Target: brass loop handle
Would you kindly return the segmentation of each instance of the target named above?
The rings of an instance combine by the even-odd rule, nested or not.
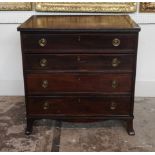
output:
[[[116,38],[115,39],[114,38],[112,42],[113,46],[118,47],[120,44],[120,39]]]
[[[42,86],[43,88],[47,88],[48,86],[48,80],[43,80],[42,82]]]
[[[110,106],[111,111],[112,110],[115,110],[117,106],[118,105],[114,102],[112,102]]]
[[[42,47],[45,47],[47,43],[47,40],[45,38],[41,38],[38,43],[40,43],[38,44]]]
[[[43,105],[43,109],[46,110],[50,109],[49,108],[49,103],[47,102],[46,101]]]
[[[47,59],[44,58],[40,60],[40,66],[42,67],[46,67],[48,62]]]
[[[118,67],[120,63],[121,62],[117,59],[119,58],[114,58],[112,61],[112,67]]]
[[[118,86],[118,82],[115,80],[113,80],[112,83],[112,88],[117,88]]]

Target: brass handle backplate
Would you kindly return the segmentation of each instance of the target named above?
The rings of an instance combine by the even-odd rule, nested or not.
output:
[[[115,102],[112,102],[110,108],[111,110],[115,110],[117,105]]]
[[[42,82],[42,86],[43,88],[47,88],[48,86],[48,80],[43,80]]]
[[[112,42],[113,46],[115,46],[116,47],[120,45],[120,39],[116,38],[115,39],[114,38]]]
[[[47,59],[44,58],[40,60],[40,66],[42,67],[46,67],[48,62]]]
[[[40,43],[38,44],[42,47],[45,47],[47,43],[47,40],[45,38],[41,38],[38,43]]]
[[[43,109],[46,110],[50,109],[49,108],[49,103],[47,102],[46,101],[43,105]]]
[[[118,82],[115,80],[113,80],[112,83],[112,88],[117,88],[118,86]]]
[[[118,67],[120,63],[121,62],[117,59],[119,58],[114,58],[112,61],[112,67]]]

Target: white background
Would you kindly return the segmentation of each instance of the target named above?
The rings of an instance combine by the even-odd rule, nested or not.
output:
[[[17,26],[24,21],[29,17],[34,14],[41,14],[41,13],[37,13],[33,11],[19,11],[21,12],[15,11],[11,12],[7,11],[1,11],[0,14],[0,95],[24,95],[23,77],[22,68],[22,63],[20,43],[20,34],[17,30]],[[139,40],[138,56],[137,65],[136,88],[136,96],[155,96],[155,14],[134,13],[129,15],[140,25],[141,29]]]

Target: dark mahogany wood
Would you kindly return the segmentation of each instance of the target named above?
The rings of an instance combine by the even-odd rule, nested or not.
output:
[[[58,33],[67,32],[82,32],[80,31],[89,32],[111,32],[115,31],[120,32],[138,32],[140,29],[138,25],[127,15],[97,15],[89,16],[91,15],[83,16],[74,16],[76,15],[70,16],[66,15],[62,16],[48,16],[50,15],[44,16],[46,15],[41,16],[37,15],[38,16],[33,16],[30,18],[25,22],[18,27],[18,31],[30,32],[38,32],[42,31],[51,32],[60,32]]]
[[[114,34],[106,33],[102,34],[94,34],[93,35],[87,34],[79,34],[81,35],[73,34],[60,35],[58,34],[22,34],[23,48],[26,53],[31,52],[36,53],[40,52],[41,53],[60,53],[64,52],[73,53],[85,53],[90,51],[94,54],[94,50],[106,51],[115,50],[127,50],[132,52],[135,50],[136,46],[137,34],[132,34],[128,33],[124,34]],[[43,38],[46,39],[47,42],[45,46],[43,47],[39,45],[39,40]],[[120,41],[120,45],[116,47],[112,43],[115,38],[119,39]]]
[[[55,72],[55,71],[59,72],[70,71],[70,72],[74,71],[89,72],[87,71],[93,72],[104,72],[108,71],[117,72],[133,72],[133,68],[135,59],[135,55],[131,54],[36,54],[26,54],[25,57],[25,64],[24,69],[29,71],[30,70],[46,70]],[[115,60],[118,61],[118,65],[115,65]],[[43,61],[47,61],[44,63],[43,65]]]
[[[90,120],[119,119],[127,121],[127,130],[129,135],[134,135],[133,122],[134,96],[136,69],[137,48],[138,42],[138,34],[140,30],[139,26],[127,15],[111,15],[107,16],[33,16],[16,29],[21,32],[21,41],[23,64],[25,94],[27,125],[25,134],[31,134],[34,120],[47,118],[59,120],[71,120],[75,121],[79,120],[86,121]]]
[[[65,92],[71,93],[69,92],[105,92],[112,93],[127,92],[131,92],[131,87],[132,75],[130,74],[119,74],[91,73],[52,73],[48,74],[27,74],[26,76],[26,80],[27,90],[29,95],[36,94],[51,94],[54,92],[62,93]]]
[[[134,136],[135,134],[135,132],[133,128],[133,119],[129,119],[128,121],[127,119],[127,131],[129,135]]]
[[[34,120],[33,118],[27,118],[26,122],[27,120],[27,126],[25,132],[26,135],[30,135],[32,133]]]
[[[61,115],[82,116],[88,115],[93,116],[100,116],[104,115],[105,116],[120,115],[124,115],[129,116],[130,108],[131,97],[129,96],[102,96],[75,96],[57,96],[55,97],[28,97],[28,113],[31,115],[58,115],[63,116]]]

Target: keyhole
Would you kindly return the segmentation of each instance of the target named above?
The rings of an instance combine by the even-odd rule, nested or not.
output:
[[[78,36],[78,40],[80,43],[81,39],[80,36]]]
[[[80,61],[81,60],[79,56],[77,57],[77,61]]]
[[[78,103],[82,102],[81,101],[80,97],[78,100]]]

